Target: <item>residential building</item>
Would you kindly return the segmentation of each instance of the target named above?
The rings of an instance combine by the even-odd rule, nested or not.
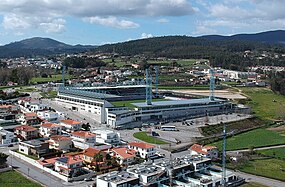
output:
[[[91,164],[94,160],[95,156],[100,153],[102,153],[106,154],[100,150],[98,150],[94,148],[88,147],[90,148],[85,149],[83,153],[83,158],[85,162]]]
[[[40,103],[30,103],[30,106],[27,108],[29,108],[31,112],[35,112],[39,111],[46,110],[49,108],[48,105]]]
[[[90,147],[94,147],[96,142],[96,135],[92,133],[85,131],[77,131],[70,133],[70,134],[75,147],[82,149],[86,149]]]
[[[108,130],[99,129],[92,132],[95,134],[96,134],[96,142],[101,143],[114,145],[118,145],[122,142],[120,142],[120,137],[119,133],[109,130]]]
[[[65,119],[67,120],[61,120],[59,124],[62,126],[63,126],[63,130],[67,131],[68,132],[72,132],[76,131],[81,130],[81,126],[82,126],[81,122],[69,119]]]
[[[40,158],[44,155],[49,152],[49,143],[44,141],[46,140],[44,139],[34,139],[32,140],[24,141],[19,143],[19,152],[23,153],[27,155],[32,155],[37,157]]]
[[[56,171],[68,177],[71,177],[75,175],[82,170],[83,164],[83,156],[81,155],[76,155],[72,156],[67,156],[61,157],[56,159],[55,166],[55,171]]]
[[[39,121],[37,114],[33,112],[27,112],[29,113],[24,113],[20,118],[22,124],[35,125],[39,124],[40,123],[40,119]]]
[[[38,138],[39,134],[38,129],[34,127],[27,125],[23,125],[16,127],[14,130],[15,133],[17,137],[20,141],[24,141]]]
[[[40,128],[40,134],[45,137],[48,137],[54,135],[61,135],[62,133],[62,126],[57,124],[51,123],[45,123],[41,125]]]
[[[19,109],[19,107],[15,105],[0,105],[0,113],[18,113]]]
[[[141,187],[139,177],[136,176],[128,172],[124,171],[119,172],[115,171],[116,172],[112,172],[97,176],[96,181],[97,186],[102,187]]]
[[[218,151],[217,147],[213,146],[203,146],[198,144],[194,144],[190,147],[189,151],[190,149],[190,155],[194,155],[193,156],[197,155],[201,155],[201,156],[209,158],[214,160],[218,158]]]
[[[60,116],[59,115],[58,113],[51,111],[38,111],[37,113],[38,117],[44,120],[51,122],[56,122],[58,121]]]
[[[141,142],[131,142],[128,144],[128,148],[131,149],[135,150],[140,157],[146,159],[150,158],[154,156],[156,152],[155,146],[147,143]]]
[[[72,138],[60,135],[52,135],[51,137],[50,135],[50,140],[48,140],[50,150],[51,149],[60,150],[60,151],[67,152],[72,148],[73,148],[73,145]]]
[[[12,144],[10,143],[14,142],[15,138],[14,133],[3,129],[4,128],[0,127],[0,144]]]
[[[135,163],[136,159],[136,151],[134,150],[123,147],[119,147],[121,148],[113,148],[111,152],[111,156],[115,157],[117,161],[120,165],[130,165],[134,163]]]

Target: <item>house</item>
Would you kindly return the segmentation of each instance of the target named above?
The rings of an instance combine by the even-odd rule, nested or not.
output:
[[[48,137],[54,135],[61,135],[62,133],[62,126],[57,124],[51,123],[45,123],[41,125],[40,128],[40,134],[45,137]]]
[[[0,113],[18,113],[19,109],[19,107],[14,105],[0,105]]]
[[[0,144],[7,144],[5,145],[10,144],[13,142],[14,142],[15,138],[14,133],[3,129],[4,128],[0,127]]]
[[[58,135],[52,135],[51,137],[50,135],[50,140],[48,140],[49,146],[50,149],[61,150],[59,151],[68,152],[72,147],[73,149],[73,144],[72,140],[71,142],[72,138],[64,136]]]
[[[19,126],[15,128],[14,127],[14,131],[18,139],[21,139],[19,140],[24,141],[38,138],[39,134],[38,129],[34,127],[27,125],[23,125]]]
[[[94,158],[97,154],[102,153],[106,154],[100,150],[98,150],[94,148],[88,147],[90,148],[85,149],[83,153],[83,158],[85,162],[90,164],[91,163],[94,161]]]
[[[96,134],[96,142],[106,144],[114,145],[118,145],[122,142],[120,142],[120,137],[119,133],[109,130],[99,130],[101,129],[93,131],[94,134]]]
[[[49,152],[49,143],[44,141],[46,140],[44,139],[35,139],[31,140],[25,141],[19,143],[19,152],[23,153],[27,155],[31,155],[40,158],[45,154]]]
[[[40,123],[40,119],[39,121],[37,114],[33,112],[27,112],[29,113],[24,113],[20,118],[22,124],[35,125],[39,124]]]
[[[194,144],[190,147],[189,151],[190,149],[190,155],[200,155],[207,158],[213,159],[217,159],[218,157],[218,151],[217,147],[213,146],[203,146],[198,144]]]
[[[70,134],[75,147],[82,149],[86,149],[90,147],[94,147],[94,146],[96,142],[96,134],[90,133],[91,132],[81,131],[77,131],[70,133]]]
[[[58,113],[50,111],[38,111],[37,113],[38,117],[42,119],[50,122],[54,122],[58,121],[60,116],[59,115]]]
[[[62,126],[63,126],[63,130],[67,131],[68,132],[72,132],[76,131],[81,130],[81,126],[82,126],[81,122],[69,119],[65,119],[67,120],[61,120],[59,124]]]
[[[83,165],[83,156],[81,155],[75,155],[71,156],[66,156],[57,158],[54,166],[55,170],[63,175],[68,177],[72,177],[81,172]]]
[[[135,150],[140,157],[146,159],[150,158],[154,156],[156,152],[155,146],[147,143],[141,142],[131,142],[128,144],[128,148],[131,149]]]
[[[49,108],[48,105],[40,103],[35,103],[37,102],[33,103],[30,103],[30,106],[28,108],[31,110],[29,111],[35,112],[39,111],[46,110]]]
[[[117,161],[120,165],[128,165],[133,164],[136,160],[136,152],[137,151],[133,150],[123,147],[119,147],[121,148],[116,148],[112,149],[111,154],[111,156],[115,157]]]

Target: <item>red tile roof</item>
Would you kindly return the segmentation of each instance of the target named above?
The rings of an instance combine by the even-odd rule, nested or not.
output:
[[[213,146],[204,146],[204,147],[201,145],[197,144],[193,144],[190,148],[192,150],[198,153],[205,154],[209,153],[206,151],[209,151],[213,149],[217,149],[217,147]]]
[[[69,119],[65,120],[61,120],[60,122],[71,125],[74,125],[81,124],[81,122]]]
[[[131,146],[138,147],[144,149],[154,148],[156,146],[147,143],[141,142],[130,142],[129,145]]]
[[[15,130],[18,130],[26,132],[35,131],[38,129],[28,125],[22,125],[17,127],[16,126]]]
[[[120,155],[123,159],[131,158],[136,156],[136,151],[134,150],[130,150],[126,148],[122,147],[124,148],[114,148],[113,150],[116,154]]]
[[[37,117],[37,114],[32,112],[28,113],[24,113],[24,116],[29,117]]]
[[[41,125],[42,127],[49,128],[58,127],[62,127],[60,125],[52,123],[45,123]]]
[[[72,139],[72,138],[64,136],[58,135],[53,135],[49,137],[51,138],[50,139],[57,141],[71,141]]]
[[[92,147],[88,148],[82,153],[85,155],[89,157],[94,157],[95,155],[100,153],[101,151],[94,148],[90,148]]]
[[[59,157],[55,157],[55,158],[46,159],[42,160],[37,160],[38,163],[44,166],[45,165],[49,164],[53,164],[54,166],[54,163],[57,161],[55,160]]]
[[[94,137],[97,135],[86,131],[76,131],[71,133],[69,133],[75,136],[83,137],[84,138]]]
[[[57,161],[62,162],[68,164],[72,164],[80,162],[84,161],[83,160],[83,154],[77,154],[79,155],[68,156],[60,157],[56,159]]]

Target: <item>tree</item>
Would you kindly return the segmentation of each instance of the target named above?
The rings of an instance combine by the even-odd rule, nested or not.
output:
[[[0,168],[6,167],[7,165],[6,164],[8,156],[9,155],[3,154],[5,153],[0,153]]]

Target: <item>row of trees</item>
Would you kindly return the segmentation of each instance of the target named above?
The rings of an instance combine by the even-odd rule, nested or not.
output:
[[[269,75],[271,84],[271,89],[275,92],[277,92],[283,95],[285,95],[285,72],[274,72]]]
[[[34,75],[34,70],[29,67],[22,67],[20,68],[10,69],[4,68],[0,68],[0,85],[4,86],[8,84],[8,82],[12,81],[13,82],[18,84],[19,85],[28,85],[30,81]]]
[[[106,66],[106,63],[101,60],[97,59],[98,58],[86,57],[68,57],[64,60],[63,64],[68,67],[77,68],[88,68],[97,67]]]

